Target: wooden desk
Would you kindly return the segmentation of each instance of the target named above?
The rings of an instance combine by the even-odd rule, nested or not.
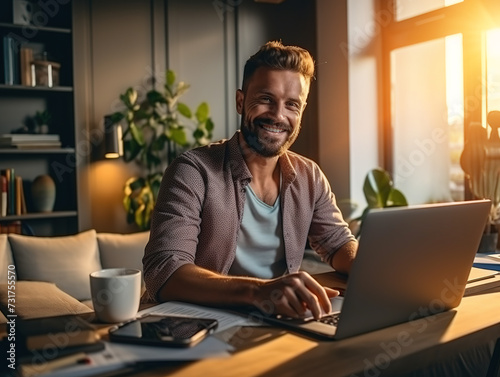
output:
[[[497,339],[500,335],[500,291],[487,292],[463,298],[461,305],[455,310],[358,336],[340,341],[316,341],[273,328],[245,328],[233,337],[233,341],[241,349],[230,357],[223,359],[209,359],[174,365],[164,365],[136,374],[138,376],[178,376],[231,377],[322,376],[373,376],[388,375],[399,376],[407,372],[444,360],[461,352]]]

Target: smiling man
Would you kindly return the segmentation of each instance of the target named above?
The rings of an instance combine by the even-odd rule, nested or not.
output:
[[[148,299],[157,302],[173,300],[216,306],[255,307],[269,314],[280,314],[292,317],[302,317],[308,308],[316,318],[331,309],[329,297],[338,296],[338,291],[323,287],[308,274],[299,270],[307,241],[323,260],[339,272],[348,273],[357,249],[357,243],[343,220],[328,182],[316,163],[288,150],[299,134],[311,80],[314,76],[314,61],[307,50],[293,46],[285,46],[279,42],[268,42],[245,63],[242,89],[236,91],[236,108],[241,117],[241,128],[232,138],[186,152],[174,161],[165,172],[152,220],[151,234],[143,260]]]

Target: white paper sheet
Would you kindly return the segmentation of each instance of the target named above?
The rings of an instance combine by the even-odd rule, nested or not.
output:
[[[163,303],[139,312],[137,316],[143,316],[148,314],[173,315],[201,318],[209,318],[216,319],[218,322],[216,333],[224,331],[232,327],[239,326],[257,326],[261,323],[252,320],[250,316],[246,316],[242,314],[232,313],[222,310],[191,304],[171,301]]]

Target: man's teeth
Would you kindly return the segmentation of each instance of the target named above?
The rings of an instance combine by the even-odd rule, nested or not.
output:
[[[262,127],[266,130],[271,132],[278,133],[284,132],[284,130],[280,128],[272,126],[266,125],[263,124]]]

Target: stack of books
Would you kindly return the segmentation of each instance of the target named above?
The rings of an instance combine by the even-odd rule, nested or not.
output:
[[[3,37],[3,82],[8,85],[16,85],[35,86],[36,84],[32,65],[36,55],[42,54],[44,48],[43,44],[37,43],[21,43],[18,37],[9,34]]]
[[[26,203],[23,184],[23,180],[21,176],[15,174],[14,168],[0,169],[0,218],[9,215],[21,215],[27,213]]]
[[[4,134],[0,136],[0,148],[36,149],[59,148],[61,147],[61,143],[59,135],[55,134]]]

